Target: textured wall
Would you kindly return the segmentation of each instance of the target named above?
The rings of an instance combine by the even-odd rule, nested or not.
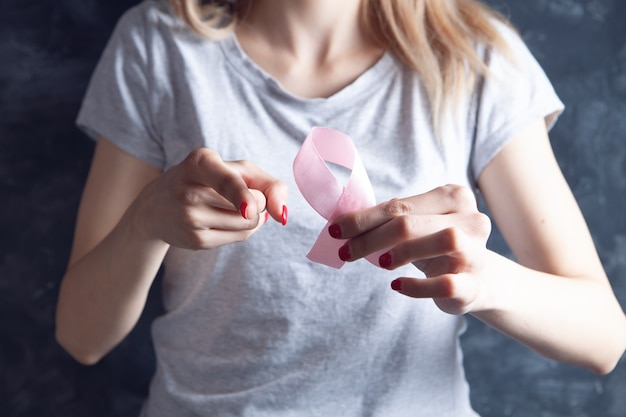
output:
[[[0,0],[0,417],[47,416],[135,416],[153,370],[153,354],[147,333],[150,320],[161,311],[158,296],[153,294],[139,326],[120,347],[95,367],[79,367],[53,341],[53,317],[59,282],[68,255],[75,212],[93,147],[72,125],[88,78],[117,18],[135,0]],[[626,306],[626,4],[621,0],[492,0],[517,26],[554,83],[568,109],[551,134],[556,154],[588,221],[601,256],[622,305]],[[482,416],[565,416],[622,417],[626,415],[626,360],[612,374],[603,377],[543,359],[472,319],[465,339],[467,376],[472,385],[472,401]],[[497,233],[492,237],[492,246],[507,251]]]

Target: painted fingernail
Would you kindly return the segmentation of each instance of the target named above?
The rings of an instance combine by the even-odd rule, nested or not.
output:
[[[240,208],[240,212],[242,216],[244,219],[248,219],[246,211],[248,206],[248,203],[244,201],[244,202],[241,203]]]
[[[392,261],[391,255],[390,252],[386,252],[379,257],[379,265],[383,268],[387,268],[391,265]]]
[[[284,227],[287,223],[288,219],[288,210],[286,205],[283,205],[282,211],[281,222]]]
[[[329,226],[328,230],[331,237],[336,238],[341,238],[342,234],[341,228],[340,226],[336,224],[333,224]]]
[[[396,279],[391,282],[391,286],[392,290],[400,292],[401,290],[402,292],[402,282],[400,279]]]
[[[269,212],[266,211],[265,214],[264,219],[265,217],[265,223],[268,221],[269,217]]]
[[[339,250],[338,252],[339,258],[343,261],[347,261],[351,256],[351,252],[348,244],[344,244]]]

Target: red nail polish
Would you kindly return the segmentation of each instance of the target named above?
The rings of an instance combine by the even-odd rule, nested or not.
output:
[[[379,257],[379,265],[383,268],[387,268],[391,266],[392,260],[390,252],[386,252]]]
[[[241,203],[240,208],[240,212],[242,216],[244,219],[248,219],[246,211],[248,206],[248,203],[244,201],[244,202]]]
[[[391,287],[394,291],[398,291],[398,292],[402,291],[402,282],[400,279],[396,279],[391,282]]]
[[[331,237],[336,238],[341,238],[342,234],[341,228],[340,226],[336,224],[333,224],[329,226],[328,230]]]
[[[347,261],[351,256],[351,252],[348,244],[345,244],[340,248],[338,252],[339,258],[343,261]]]
[[[286,205],[283,205],[281,220],[282,225],[284,226],[287,224],[288,218],[288,210]]]

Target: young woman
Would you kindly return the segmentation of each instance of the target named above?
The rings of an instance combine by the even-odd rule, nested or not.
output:
[[[545,356],[602,373],[610,372],[626,347],[626,321],[603,270],[583,218],[552,154],[547,131],[563,108],[546,77],[516,33],[492,11],[472,0],[269,0],[241,1],[147,0],[128,12],[120,21],[91,81],[77,123],[98,141],[78,216],[74,246],[60,293],[57,315],[57,340],[79,361],[91,365],[117,345],[136,324],[157,270],[165,260],[164,299],[166,313],[152,325],[158,365],[143,416],[363,416],[472,416],[458,336],[464,331],[463,314],[469,313]],[[338,271],[304,258],[326,221],[305,202],[293,180],[292,162],[312,126],[329,126],[352,136],[380,204],[335,218],[324,232],[345,242],[336,255],[348,263]],[[491,222],[477,210],[475,195],[480,192],[517,259],[512,261],[485,248]],[[388,247],[374,266],[360,258]]]

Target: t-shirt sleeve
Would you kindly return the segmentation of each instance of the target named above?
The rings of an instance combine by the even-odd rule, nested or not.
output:
[[[99,61],[90,81],[76,121],[77,126],[89,136],[95,139],[100,136],[106,137],[126,152],[156,167],[163,168],[165,162],[162,140],[155,125],[153,108],[155,93],[150,74],[149,55],[146,36],[146,17],[141,8],[136,6],[125,13],[118,23]]]
[[[487,54],[486,60],[490,74],[486,77],[478,94],[478,106],[471,164],[473,178],[477,179],[485,167],[514,136],[534,122],[543,118],[548,129],[552,127],[563,110],[564,106],[542,68],[517,33],[510,28],[498,23],[502,35],[510,48],[510,57],[491,49]]]

